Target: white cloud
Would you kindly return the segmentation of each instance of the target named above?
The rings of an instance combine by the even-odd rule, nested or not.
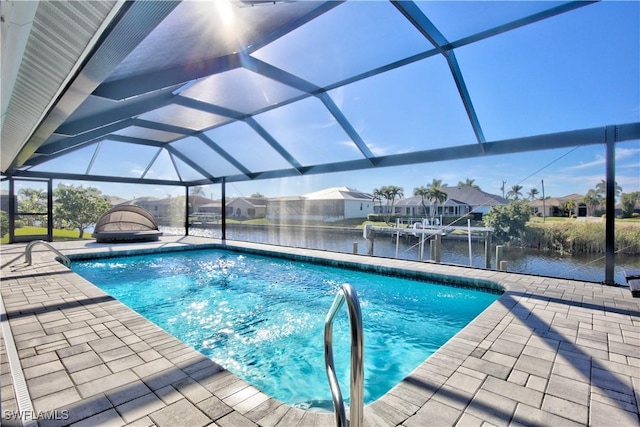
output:
[[[601,155],[597,155],[595,160],[588,162],[579,164],[579,165],[568,167],[567,170],[572,170],[583,169],[601,165],[603,165],[607,162],[605,157]]]
[[[583,169],[596,166],[605,165],[606,161],[606,157],[602,155],[596,155],[596,159],[592,161],[580,164],[575,166],[568,167],[567,170],[574,170]],[[630,148],[616,148],[616,154],[615,158],[617,162],[628,158],[632,156],[640,154],[640,149]]]

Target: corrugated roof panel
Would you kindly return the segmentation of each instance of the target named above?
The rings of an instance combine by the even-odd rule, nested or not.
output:
[[[13,159],[7,152],[9,146],[17,152],[30,136],[38,122],[60,88],[68,79],[71,71],[82,54],[93,36],[113,7],[115,1],[85,2],[40,2],[38,7],[11,98],[13,102],[9,105],[2,129],[2,139],[3,149],[2,169],[5,170]]]

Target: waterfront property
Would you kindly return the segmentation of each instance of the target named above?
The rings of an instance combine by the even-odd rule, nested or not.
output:
[[[268,202],[266,198],[250,197],[241,197],[237,198],[233,198],[226,203],[227,217],[235,219],[249,219],[262,218],[266,217],[267,205]]]
[[[591,283],[403,261],[227,241],[226,248],[260,253],[276,251],[283,255],[306,260],[319,259],[332,263],[356,263],[380,272],[403,272],[475,283],[494,283],[505,290],[499,299],[392,390],[365,408],[365,425],[467,425],[486,422],[496,425],[551,425],[632,426],[640,422],[637,400],[640,382],[640,344],[637,330],[640,325],[640,299],[633,298],[627,289],[606,287]],[[310,412],[279,402],[229,372],[154,325],[57,262],[43,246],[34,251],[34,264],[27,267],[23,262],[24,245],[11,245],[3,251],[3,300],[11,332],[34,411],[56,415],[65,419],[43,421],[41,425],[63,425],[74,423],[121,425],[206,425],[212,422],[222,426],[252,425],[275,426],[332,424],[332,413]],[[194,245],[206,247],[222,242],[192,237],[162,237],[160,242],[115,247],[87,242],[69,242],[56,244],[66,255],[89,254],[96,256],[152,250],[181,250]],[[3,357],[3,408],[5,416],[18,410],[19,396],[13,393],[11,386],[21,379],[9,374],[7,359]],[[5,344],[2,355],[11,353]]]
[[[585,196],[577,194],[571,194],[560,197],[553,197],[545,199],[540,199],[529,202],[532,208],[532,213],[538,216],[552,217],[565,216],[570,216],[583,217],[587,216],[587,207],[583,200]]]
[[[370,194],[346,187],[333,187],[296,197],[286,197],[271,199],[267,201],[267,218],[276,222],[283,221],[310,221],[333,222],[356,218],[366,219],[369,214],[374,212],[374,201]]]
[[[476,214],[480,217],[489,211],[492,206],[508,204],[508,200],[498,195],[490,194],[467,185],[463,186],[444,186],[440,188],[447,196],[446,200],[442,203],[438,203],[436,207],[431,200],[421,198],[420,196],[414,196],[400,199],[395,203],[394,210],[394,214],[403,216],[414,217],[430,217],[434,216],[461,217],[472,212]]]

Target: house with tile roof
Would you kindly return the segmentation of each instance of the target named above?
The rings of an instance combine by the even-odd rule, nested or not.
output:
[[[488,193],[470,186],[444,186],[440,189],[447,194],[447,200],[443,203],[438,203],[437,206],[428,199],[424,199],[420,196],[414,196],[397,200],[394,207],[394,215],[399,216],[418,218],[436,216],[459,217],[471,213],[483,214],[487,213],[492,206],[508,204],[508,200],[500,196]]]
[[[544,199],[539,199],[531,201],[530,204],[534,215],[549,217],[566,215],[564,207],[565,203],[569,201],[573,202],[573,206],[571,214],[581,217],[587,216],[587,205],[583,202],[584,196],[579,194],[574,193],[561,197],[551,197]]]

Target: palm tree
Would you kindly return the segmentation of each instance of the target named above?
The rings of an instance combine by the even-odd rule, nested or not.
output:
[[[600,200],[599,204],[606,208],[606,180],[602,180],[596,185],[595,190],[596,194]],[[618,200],[622,192],[622,187],[617,184],[617,182],[614,182],[614,189],[615,199]]]
[[[443,183],[441,179],[436,179],[434,178],[430,184],[427,184],[427,187],[436,187],[440,188],[443,187],[447,187],[448,185],[447,183]]]
[[[606,180],[602,180],[596,185],[595,189],[596,193],[601,196],[604,197],[606,196]],[[622,187],[617,184],[617,182],[614,182],[614,187],[615,199],[619,198],[621,193],[622,193]]]
[[[563,202],[562,201],[561,208],[564,213],[568,212],[568,215],[570,218],[576,205],[575,201],[573,200],[567,200]]]
[[[519,198],[523,196],[522,195],[521,191],[523,188],[523,186],[516,184],[511,187],[511,190],[508,191],[506,195],[507,198],[512,198],[515,200],[519,200]]]
[[[465,178],[467,179],[463,182],[464,181],[459,181],[458,184],[459,187],[464,186],[468,186],[475,189],[480,190],[480,188],[478,185],[474,184],[475,180],[476,179]]]
[[[595,189],[590,189],[583,198],[583,202],[586,204],[589,216],[595,216],[595,209],[600,205],[601,201],[601,197]]]
[[[375,203],[377,200],[379,203],[380,209],[380,213],[382,213],[382,203],[383,195],[381,190],[375,187],[372,193],[372,201]]]
[[[531,189],[528,193],[529,199],[533,201],[534,200],[538,197],[536,197],[539,193],[539,191],[535,188],[531,188]]]
[[[433,219],[436,214],[437,216],[438,204],[444,203],[448,198],[447,193],[443,191],[440,187],[436,186],[429,186],[427,192],[427,196],[426,196],[429,200],[433,202],[434,208],[432,212],[431,211],[432,222],[433,224]]]
[[[420,196],[424,214],[426,218],[427,212],[427,207],[426,209],[425,199],[427,199],[429,190],[427,186],[421,186],[419,187],[414,188],[413,193],[414,196]]]
[[[379,191],[382,198],[386,199],[388,208],[388,211],[385,216],[385,222],[389,222],[390,219],[394,212],[394,206],[396,199],[399,199],[403,197],[403,188],[395,185],[381,187]]]

